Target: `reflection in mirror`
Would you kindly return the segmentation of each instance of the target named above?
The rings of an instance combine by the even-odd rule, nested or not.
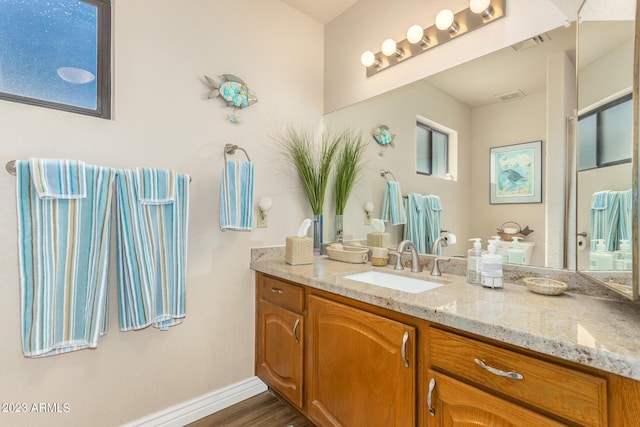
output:
[[[577,269],[629,297],[633,296],[632,277],[633,261],[632,246],[633,238],[632,233],[633,205],[632,201],[633,149],[633,110],[632,95],[634,80],[635,0],[625,1],[627,8],[619,8],[619,16],[613,16],[603,21],[591,15],[591,10],[597,6],[595,1],[587,0],[582,7],[578,33],[578,121],[577,144]]]
[[[400,88],[327,115],[324,121],[332,128],[348,127],[367,135],[382,122],[395,133],[394,145],[381,152],[373,137],[367,153],[367,167],[347,206],[344,217],[345,240],[363,238],[373,230],[363,222],[363,206],[370,200],[374,205],[373,218],[380,218],[386,182],[379,174],[380,170],[391,170],[405,196],[413,194],[438,196],[441,229],[455,234],[457,242],[440,248],[444,256],[465,256],[472,245],[469,239],[479,237],[485,249],[488,239],[497,234],[504,224],[536,231],[526,235],[522,246],[527,247],[527,264],[563,268],[566,146],[565,119],[575,111],[575,24],[568,28],[562,27]],[[490,204],[490,164],[492,148],[533,142],[542,140],[543,184],[541,203]],[[386,223],[386,231],[391,234],[391,244],[397,244],[405,235],[405,227]],[[430,252],[434,242],[423,245],[424,252]]]

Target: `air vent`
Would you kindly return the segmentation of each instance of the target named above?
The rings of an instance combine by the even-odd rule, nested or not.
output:
[[[512,91],[496,95],[494,95],[494,97],[502,101],[507,101],[515,99],[524,97],[525,95],[523,91],[519,89]]]
[[[510,47],[516,51],[520,51],[539,46],[540,45],[551,40],[551,39],[548,33],[543,33],[531,38],[515,44]]]

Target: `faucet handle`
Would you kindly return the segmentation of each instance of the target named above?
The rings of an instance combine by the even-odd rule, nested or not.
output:
[[[431,272],[431,276],[441,276],[442,274],[439,267],[439,263],[440,261],[445,262],[449,262],[450,258],[437,257],[434,261],[433,267]]]
[[[401,253],[397,251],[389,251],[390,256],[391,255],[395,255],[396,256],[394,268],[396,270],[403,270],[404,268],[402,264],[401,257]]]

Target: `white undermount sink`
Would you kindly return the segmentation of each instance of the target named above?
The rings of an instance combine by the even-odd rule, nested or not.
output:
[[[403,291],[409,293],[419,293],[434,289],[442,286],[444,284],[425,280],[375,271],[369,271],[365,272],[343,276],[343,278],[351,280],[358,281],[390,289]]]

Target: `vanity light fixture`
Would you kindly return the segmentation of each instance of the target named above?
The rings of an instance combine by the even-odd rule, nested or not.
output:
[[[392,39],[388,39],[383,42],[380,52],[375,53],[371,51],[364,52],[361,57],[361,62],[366,68],[366,76],[368,77],[426,51],[501,18],[506,15],[506,0],[469,0],[469,7],[459,12],[455,13],[448,9],[444,9],[437,14],[434,25],[424,28],[419,25],[412,25],[407,32],[407,38],[397,42]]]

